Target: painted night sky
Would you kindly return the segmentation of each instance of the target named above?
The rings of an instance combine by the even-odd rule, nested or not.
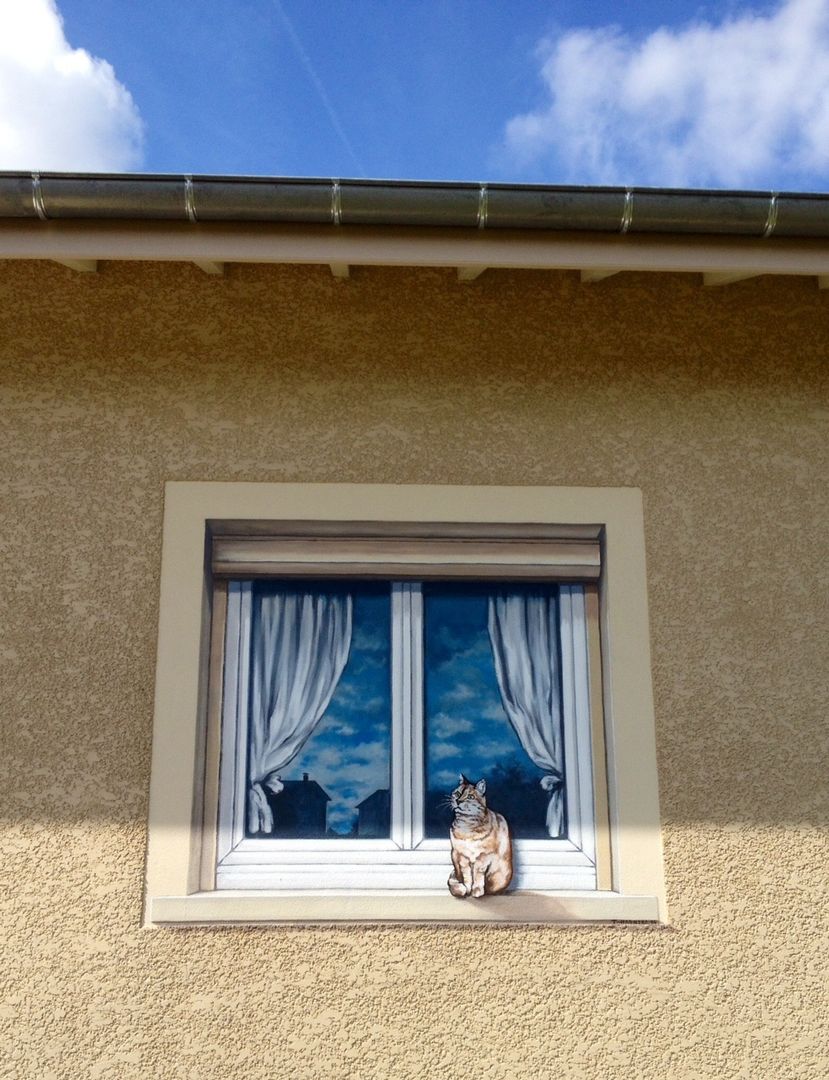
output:
[[[427,836],[445,836],[451,818],[442,801],[457,786],[459,772],[474,780],[485,778],[490,786],[490,803],[497,811],[521,800],[525,824],[515,835],[543,836],[546,799],[538,783],[543,774],[526,755],[502,707],[487,628],[487,588],[437,584],[424,587],[424,685]],[[327,808],[328,835],[356,835],[358,803],[390,785],[390,741],[391,721],[390,590],[388,584],[352,586],[353,624],[350,656],[325,715],[294,759],[280,771],[283,781],[301,781],[304,774],[320,785],[330,798]]]
[[[446,793],[457,787],[459,772],[471,780],[487,779],[487,803],[495,810],[506,812],[516,835],[545,837],[546,798],[538,782],[544,774],[527,756],[502,706],[487,627],[489,590],[483,586],[425,586],[424,600],[426,755],[427,788],[426,831],[429,836],[445,836],[452,816],[446,810],[441,814],[439,793]],[[518,816],[527,821],[523,828],[515,828]],[[522,804],[520,816],[511,812],[517,804]]]
[[[350,588],[353,601],[352,641],[348,661],[327,710],[316,729],[290,764],[281,770],[282,780],[302,780],[304,773],[319,784],[331,798],[327,811],[327,829],[341,835],[349,835],[357,819],[356,805],[379,789],[388,789],[390,784],[391,681],[390,652],[390,591],[388,585]]]

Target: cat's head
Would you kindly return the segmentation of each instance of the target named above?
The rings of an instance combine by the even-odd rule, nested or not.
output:
[[[461,817],[470,818],[481,817],[487,809],[485,796],[486,788],[486,781],[482,779],[476,783],[470,781],[461,773],[458,786],[451,794],[451,804],[454,814]]]

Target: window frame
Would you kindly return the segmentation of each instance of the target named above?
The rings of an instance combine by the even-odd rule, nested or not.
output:
[[[217,839],[214,850],[204,852],[202,884],[211,889],[330,890],[334,888],[417,889],[444,890],[451,863],[449,839],[428,838],[423,834],[425,733],[424,729],[423,628],[424,613],[422,581],[390,581],[391,677],[391,835],[384,839],[291,839],[248,837],[245,832],[252,581],[230,577],[227,582],[227,614],[223,658],[210,658],[224,673],[221,696],[209,713],[208,741],[221,742]],[[604,740],[594,748],[595,734],[591,721],[587,604],[581,583],[555,582],[560,586],[559,601],[562,654],[562,713],[568,837],[513,840],[516,870],[512,890],[597,890],[609,868],[609,857],[597,868],[597,850],[604,851],[596,833],[606,832],[606,823],[598,824],[593,787],[604,784]],[[206,816],[205,835],[210,835],[211,818]]]
[[[173,482],[166,484],[155,713],[144,925],[155,926],[206,922],[427,921],[526,922],[618,920],[666,921],[656,769],[646,596],[642,499],[638,489],[481,487]],[[425,891],[346,889],[322,895],[311,890],[215,890],[205,867],[215,865],[216,830],[208,825],[217,810],[219,748],[209,739],[206,718],[221,691],[221,677],[209,662],[224,626],[222,588],[211,578],[211,535],[219,523],[256,521],[371,522],[410,524],[439,521],[460,526],[499,522],[519,535],[542,526],[566,538],[590,528],[601,542],[601,573],[595,594],[590,649],[602,658],[600,675],[591,664],[592,726],[606,744],[607,784],[596,794],[607,801],[610,878],[595,890],[535,890],[467,902]]]

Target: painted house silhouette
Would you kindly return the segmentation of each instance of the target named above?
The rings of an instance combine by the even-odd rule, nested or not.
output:
[[[303,780],[283,780],[284,790],[276,795],[266,789],[266,794],[274,816],[274,825],[273,836],[284,838],[325,838],[326,831],[327,803],[332,800],[318,782],[310,779],[308,773],[303,773]]]
[[[357,837],[370,838],[388,837],[390,830],[390,789],[379,789],[357,804],[358,815],[357,830]]]

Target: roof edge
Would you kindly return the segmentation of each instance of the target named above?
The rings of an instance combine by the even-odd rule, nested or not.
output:
[[[658,233],[762,237],[829,238],[829,193],[818,193],[456,182],[166,174],[136,174],[0,171],[0,219],[160,221],[325,224],[334,226],[369,225],[614,233]]]

